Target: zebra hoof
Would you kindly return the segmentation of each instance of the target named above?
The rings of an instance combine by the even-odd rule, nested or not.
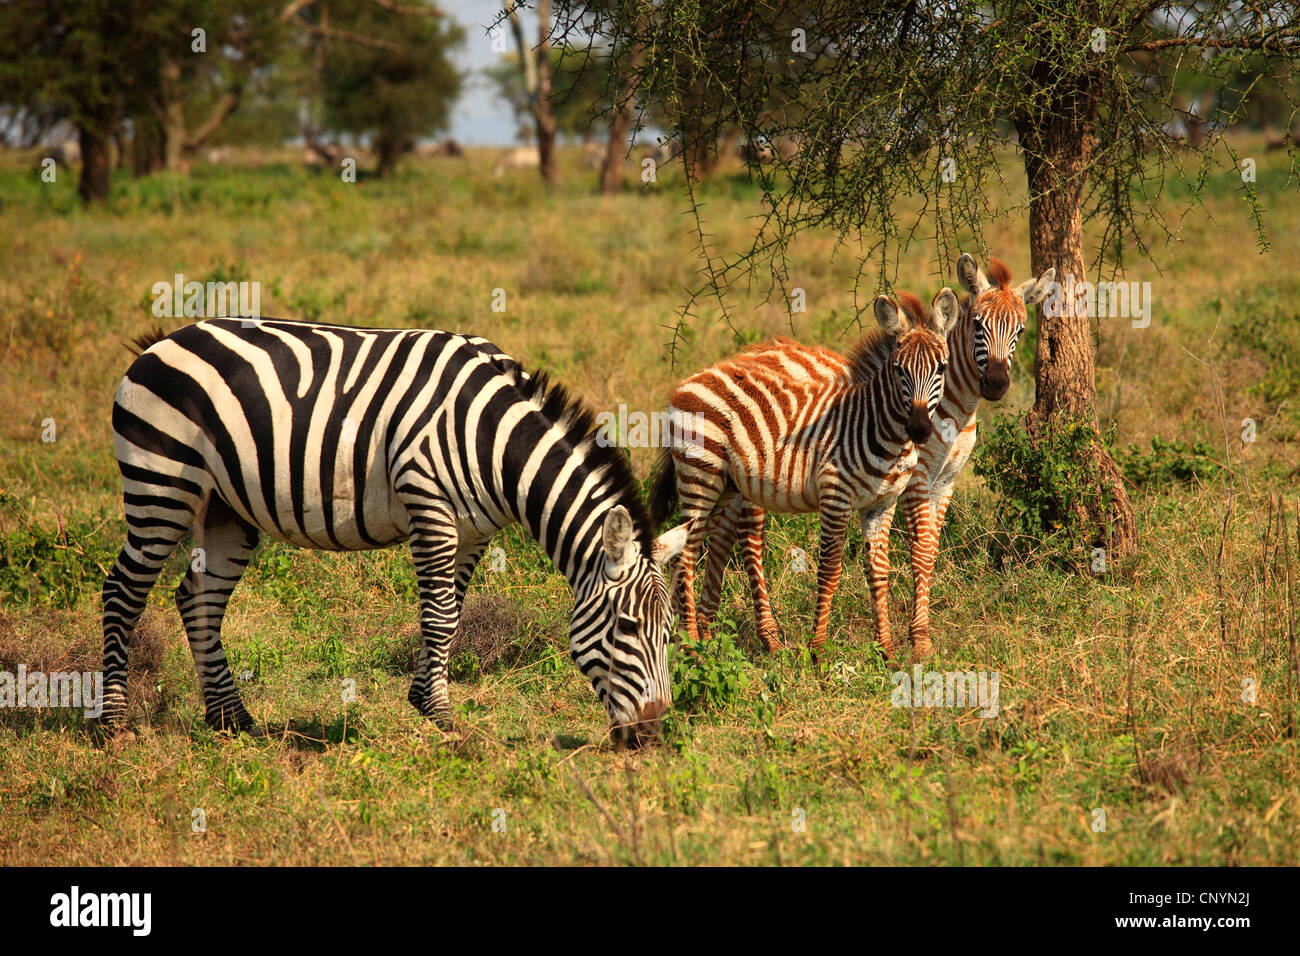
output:
[[[261,728],[241,704],[236,703],[208,709],[205,714],[205,721],[213,730],[234,736],[243,733],[251,737],[262,737],[266,735],[265,730]]]

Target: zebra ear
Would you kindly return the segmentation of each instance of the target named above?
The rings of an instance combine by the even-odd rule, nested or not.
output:
[[[905,319],[902,312],[895,301],[882,293],[875,301],[875,313],[878,323],[885,332],[891,335],[897,335],[902,333],[906,326]]]
[[[991,285],[973,256],[968,253],[963,253],[959,258],[957,265],[957,273],[960,285],[967,292],[973,295],[978,295]]]
[[[1049,268],[1036,279],[1030,279],[1020,285],[1016,291],[1024,301],[1026,305],[1035,305],[1043,301],[1050,291],[1050,287],[1055,280],[1055,268]]]
[[[661,535],[653,541],[652,554],[656,564],[664,565],[678,555],[683,549],[687,539],[687,524],[682,524]]]
[[[610,570],[616,572],[627,565],[633,537],[633,525],[630,515],[621,504],[612,508],[607,514],[602,529],[602,543]]]
[[[960,311],[960,304],[954,292],[949,287],[944,287],[935,297],[932,303],[932,309],[933,321],[937,331],[946,336],[956,324]]]

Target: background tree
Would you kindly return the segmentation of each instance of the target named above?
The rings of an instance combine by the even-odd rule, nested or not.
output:
[[[577,49],[560,46],[550,48],[550,71],[552,79],[552,105],[557,135],[585,143],[590,142],[604,123],[604,117],[608,112],[608,59],[596,50]],[[529,137],[533,135],[534,112],[532,98],[526,90],[517,52],[503,55],[501,62],[484,70],[499,98],[509,105],[522,130],[527,129]]]
[[[275,59],[287,37],[288,29],[281,8],[256,0],[169,0],[151,5],[143,21],[134,26],[157,38],[158,47],[151,63],[156,64],[157,78],[148,93],[148,106],[156,122],[161,145],[161,166],[171,172],[180,172],[185,159],[206,144],[240,105],[246,87]],[[145,118],[137,115],[136,122],[143,123]]]
[[[102,201],[108,197],[111,179],[110,143],[126,115],[144,104],[156,78],[149,65],[154,62],[159,37],[137,26],[147,17],[152,5],[144,0],[15,0],[0,5],[0,102],[21,107],[53,121],[70,123],[77,131],[83,163],[77,191],[84,201]]]
[[[1295,0],[1261,5],[1224,0],[1171,3],[1160,0],[946,0],[812,0],[787,4],[742,0],[629,2],[606,9],[591,26],[623,63],[634,63],[639,94],[665,105],[687,136],[706,143],[736,123],[750,140],[792,137],[803,148],[778,162],[783,175],[762,175],[765,215],[752,246],[727,260],[702,247],[707,288],[725,306],[723,290],[737,275],[765,265],[775,288],[786,280],[785,248],[804,227],[830,227],[861,253],[858,285],[873,265],[885,285],[909,240],[938,238],[938,269],[950,276],[958,242],[981,243],[982,225],[992,217],[1024,214],[1023,207],[993,208],[989,185],[1003,181],[999,158],[1015,148],[1027,175],[1031,269],[1081,283],[1086,278],[1083,219],[1103,228],[1091,264],[1119,267],[1127,242],[1149,257],[1157,240],[1174,234],[1155,201],[1170,180],[1178,180],[1194,204],[1212,173],[1237,176],[1248,215],[1259,215],[1252,188],[1235,169],[1215,169],[1226,154],[1216,131],[1238,119],[1249,92],[1232,88],[1257,57],[1267,57],[1283,96],[1293,89],[1300,29]],[[1036,398],[1026,422],[1036,441],[1058,425],[1083,419],[1096,428],[1095,328],[1084,302],[1067,298],[1056,308],[1039,310],[1036,361]],[[1099,438],[1092,451],[1096,503],[1085,518],[1113,554],[1136,547],[1134,516],[1119,472]],[[1216,98],[1218,126],[1197,146],[1168,137],[1166,127],[1175,118],[1190,119],[1191,106],[1170,78],[1191,73],[1204,88],[1226,91]],[[895,200],[910,195],[922,198],[915,219],[896,219]],[[557,22],[576,23],[585,4],[556,0]]]
[[[326,130],[369,138],[377,158],[377,176],[389,176],[400,156],[414,148],[417,139],[446,129],[462,81],[450,59],[451,50],[464,41],[464,31],[431,6],[412,0],[401,6],[364,0],[329,0],[316,5],[327,32],[318,35],[316,42],[323,45],[321,81],[322,123]]]
[[[551,36],[552,26],[550,0],[537,0],[538,42],[534,46],[527,38],[520,12],[525,6],[522,0],[508,0],[494,27],[499,28],[504,24],[508,25],[516,45],[515,62],[518,66],[523,99],[532,117],[532,129],[538,149],[541,175],[548,184],[556,180],[555,141],[558,126],[554,109]]]

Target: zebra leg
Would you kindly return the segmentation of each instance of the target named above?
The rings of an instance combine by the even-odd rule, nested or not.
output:
[[[456,559],[455,576],[455,595],[457,620],[458,624],[468,586],[476,568],[490,541],[489,537],[477,543],[470,543],[462,542]]]
[[[257,725],[242,703],[220,639],[220,630],[230,596],[247,568],[259,538],[258,531],[242,519],[220,498],[210,496],[196,524],[194,552],[187,572],[175,592],[176,603],[184,624],[205,706],[205,721],[215,730],[260,735]]]
[[[814,633],[811,646],[814,655],[825,644],[832,600],[840,579],[842,568],[842,555],[849,512],[840,508],[823,508],[819,516],[821,524],[818,565],[818,590],[816,606]]]
[[[888,608],[888,583],[890,566],[889,555],[889,536],[894,513],[892,501],[890,505],[862,511],[861,524],[865,553],[865,569],[872,596],[877,638],[885,657],[890,658],[893,653],[893,643],[890,628]]]
[[[933,650],[929,633],[929,601],[934,569],[938,557],[940,532],[953,489],[951,483],[938,492],[931,490],[916,500],[905,503],[912,534],[911,549],[914,583],[914,607],[910,630],[914,655],[919,658],[929,657]]]
[[[127,539],[105,581],[102,592],[103,612],[103,686],[101,723],[108,728],[120,727],[127,717],[127,679],[128,645],[152,589],[165,563],[189,529],[194,517],[190,505],[178,501],[173,505],[150,504],[147,511],[133,503],[133,494],[126,495]],[[167,512],[165,518],[158,515],[160,510]]]
[[[730,503],[729,481],[720,464],[704,465],[688,461],[674,454],[680,505],[680,522],[687,526],[687,540],[678,558],[674,589],[680,601],[680,609],[688,639],[692,642],[698,641],[700,636],[694,587],[697,563],[709,524],[720,509]]]
[[[720,604],[725,571],[736,540],[737,527],[745,505],[744,499],[737,495],[730,500],[725,508],[719,509],[711,516],[708,527],[706,568],[697,607],[697,626],[702,637],[707,638],[709,629]]]
[[[421,714],[435,719],[441,729],[451,730],[451,708],[447,672],[449,649],[457,628],[465,588],[458,583],[461,577],[467,585],[473,567],[468,568],[469,573],[458,574],[468,562],[460,560],[458,524],[450,510],[441,506],[407,504],[411,519],[410,543],[420,595],[422,647],[408,698]]]
[[[681,612],[684,620],[688,641],[695,642],[700,640],[694,589],[696,560],[704,540],[708,520],[706,516],[689,519],[686,543],[679,557],[678,568],[678,587],[681,604]]]
[[[772,613],[764,570],[764,556],[766,511],[747,502],[741,517],[740,531],[745,565],[754,606],[757,633],[764,642],[768,651],[773,652],[780,648],[779,629]]]

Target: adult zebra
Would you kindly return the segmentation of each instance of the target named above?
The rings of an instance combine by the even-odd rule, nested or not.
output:
[[[917,465],[899,501],[911,531],[910,552],[914,584],[914,602],[909,631],[915,657],[926,657],[933,651],[929,631],[929,596],[941,531],[956,478],[971,456],[976,439],[978,406],[981,400],[999,401],[1007,392],[1016,343],[1027,322],[1027,305],[1038,304],[1049,294],[1056,272],[1052,270],[1013,286],[1011,270],[998,258],[990,258],[987,275],[972,255],[963,253],[957,264],[958,280],[970,295],[962,301],[958,322],[948,337],[950,356],[942,398],[934,413],[941,425],[918,449]],[[717,609],[727,560],[734,541],[740,541],[755,608],[757,631],[771,650],[777,646],[778,630],[770,608],[763,566],[764,511],[739,496],[710,520],[708,560],[698,605],[698,620],[708,623]],[[866,362],[866,368],[880,368],[888,354],[883,348],[859,357],[857,371],[848,359],[826,350],[784,341],[757,347],[776,353],[792,374],[818,381],[850,380]],[[892,647],[887,618],[877,618],[878,633],[887,652]],[[881,532],[888,535],[893,509],[882,518]],[[882,547],[880,554],[888,572],[888,550]]]
[[[191,529],[203,560],[193,560],[176,593],[204,697],[206,721],[215,728],[253,730],[221,647],[220,628],[226,605],[262,533],[305,548],[361,551],[410,540],[419,588],[423,647],[408,697],[420,712],[445,724],[450,712],[446,662],[468,582],[493,532],[515,522],[522,522],[568,579],[575,595],[569,651],[609,712],[614,738],[635,744],[654,734],[671,699],[665,654],[671,620],[667,591],[658,565],[680,548],[684,532],[652,539],[649,518],[622,452],[596,441],[592,414],[543,374],[532,376],[488,341],[447,332],[368,329],[269,319],[215,319],[136,340],[141,351],[117,389],[112,417],[129,536],[104,585],[104,720],[111,726],[126,718],[127,642],[165,561]]]
[[[675,389],[669,401],[673,442],[662,456],[652,495],[655,522],[666,520],[680,498],[682,526],[688,530],[673,586],[690,640],[701,635],[694,590],[695,565],[708,528],[717,513],[732,508],[818,513],[821,525],[817,600],[812,648],[815,652],[826,640],[831,602],[838,584],[847,522],[855,512],[860,514],[879,639],[890,650],[887,607],[888,519],[917,462],[917,448],[931,436],[931,414],[942,398],[948,349],[945,339],[958,315],[959,302],[946,287],[934,297],[929,310],[913,295],[878,296],[874,313],[881,328],[865,335],[849,357],[846,376],[814,374],[810,368],[840,361],[834,354],[785,340],[757,345],[688,378]],[[760,634],[774,647],[775,624],[766,630],[760,619]],[[725,562],[731,541],[719,552]]]

